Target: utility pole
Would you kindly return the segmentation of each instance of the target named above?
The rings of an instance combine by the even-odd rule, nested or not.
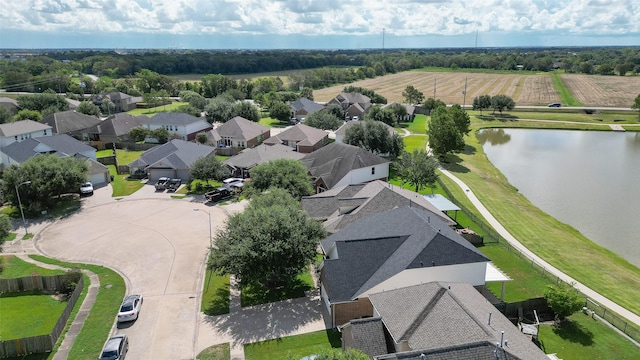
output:
[[[436,99],[436,80],[438,79],[434,78],[434,84],[433,97],[435,101]]]
[[[465,77],[465,81],[464,90],[462,91],[463,97],[463,104],[462,108],[464,109],[466,104],[466,100],[467,86],[467,77]]]

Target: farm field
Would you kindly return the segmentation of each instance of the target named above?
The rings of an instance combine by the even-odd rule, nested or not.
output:
[[[609,76],[574,74],[562,74],[561,78],[564,84],[571,92],[577,100],[586,105],[610,107],[628,107],[633,103],[635,98],[640,91],[640,78],[636,76],[632,77]]]

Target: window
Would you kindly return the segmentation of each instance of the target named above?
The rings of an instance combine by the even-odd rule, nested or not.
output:
[[[44,136],[47,136],[47,131],[45,128],[43,135],[44,133]]]
[[[375,173],[375,167],[372,167],[371,170],[371,174],[374,175]]]

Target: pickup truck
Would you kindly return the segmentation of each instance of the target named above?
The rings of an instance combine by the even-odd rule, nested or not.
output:
[[[160,177],[157,181],[155,185],[155,189],[161,191],[165,190],[166,189],[168,184],[169,184],[170,178],[168,177]]]
[[[180,186],[182,182],[182,179],[178,178],[173,178],[175,179],[170,179],[167,184],[166,187],[168,191],[174,191],[175,193]]]
[[[215,189],[206,193],[205,194],[205,199],[209,202],[215,202],[226,199],[232,197],[233,193],[231,190],[223,187],[222,187]]]

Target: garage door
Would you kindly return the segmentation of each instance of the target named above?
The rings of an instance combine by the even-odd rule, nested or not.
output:
[[[105,173],[101,173],[93,174],[91,175],[89,180],[94,186],[97,185],[102,185],[108,183],[109,179],[109,173],[107,172]]]
[[[174,178],[175,174],[174,170],[170,169],[151,169],[150,172],[149,177],[149,181],[154,183],[161,177],[165,177]]]

